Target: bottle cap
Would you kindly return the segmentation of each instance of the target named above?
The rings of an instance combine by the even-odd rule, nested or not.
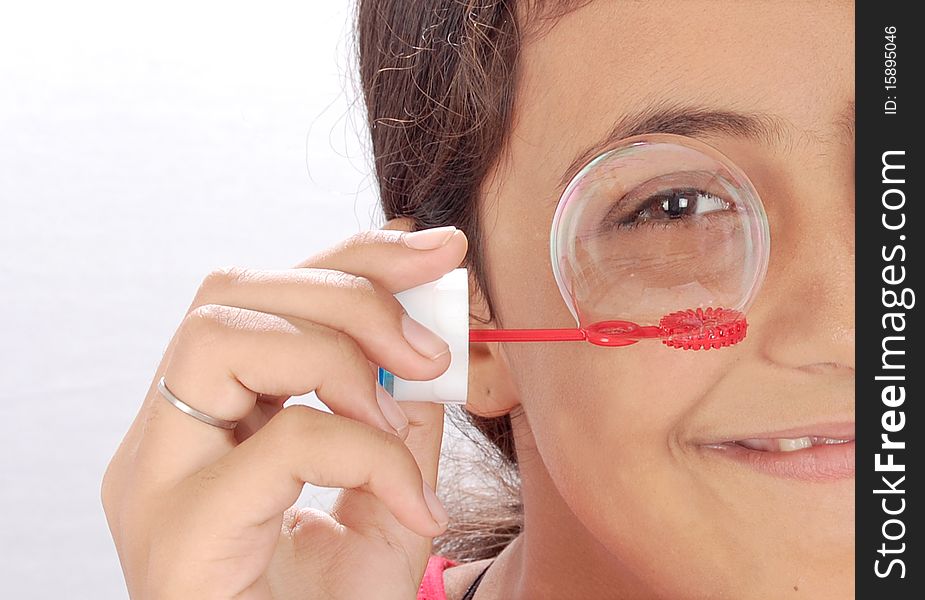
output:
[[[467,397],[468,375],[469,327],[469,297],[467,269],[457,268],[434,281],[394,294],[407,313],[413,318],[442,338],[449,345],[451,361],[446,371],[435,379],[422,381],[403,380],[384,369],[379,368],[379,383],[399,401],[427,401],[439,403],[465,404]]]

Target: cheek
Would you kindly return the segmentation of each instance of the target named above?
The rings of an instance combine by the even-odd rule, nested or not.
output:
[[[694,358],[694,353],[667,348],[656,342],[642,342],[626,348],[603,348],[580,342],[510,345],[505,350],[517,383],[536,445],[554,479],[563,484],[564,491],[593,490],[602,486],[633,489],[642,481],[653,481],[684,468],[685,458],[681,443],[687,415],[696,409],[699,399],[715,378],[715,371]],[[710,363],[717,359],[701,354]]]
[[[651,501],[652,495],[668,491],[673,496],[692,480],[685,450],[681,443],[686,415],[695,409],[702,391],[708,387],[712,375],[686,353],[649,342],[626,348],[602,348],[579,342],[531,344],[506,349],[514,373],[537,450],[558,490],[577,513],[601,511],[601,503],[612,503],[611,516],[616,519],[628,518]]]
[[[544,466],[557,492],[586,529],[624,563],[643,573],[666,552],[662,538],[652,532],[665,532],[675,540],[671,551],[682,554],[691,569],[704,569],[705,573],[724,568],[720,563],[721,552],[706,560],[699,555],[705,541],[717,538],[711,498],[696,493],[699,484],[695,466],[681,444],[686,418],[716,375],[687,353],[644,342],[628,348],[599,348],[584,343],[508,346],[507,353],[523,399],[525,413],[541,461],[527,461]]]
[[[798,557],[814,557],[813,572],[837,572],[850,562],[851,540],[840,524],[824,516],[843,512],[845,507],[824,506],[795,516],[791,508],[797,496],[769,495],[750,478],[741,479],[708,469],[684,441],[716,384],[737,360],[734,352],[685,352],[646,342],[625,348],[600,348],[583,343],[564,343],[508,345],[504,351],[516,380],[539,461],[523,460],[522,465],[542,465],[558,494],[582,525],[622,563],[643,574],[669,555],[685,576],[675,580],[660,572],[653,574],[652,589],[663,588],[666,597],[683,597],[691,583],[723,577],[732,588],[755,584],[747,578],[728,577],[731,564],[738,573],[764,574],[799,573]],[[819,545],[839,549],[824,556],[818,553]],[[778,543],[780,554],[768,553]],[[665,546],[665,535],[671,538],[670,548]]]

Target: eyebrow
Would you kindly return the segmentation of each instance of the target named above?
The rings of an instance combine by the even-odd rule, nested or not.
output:
[[[763,113],[749,113],[678,104],[660,103],[621,117],[605,136],[578,154],[563,174],[559,183],[559,190],[564,189],[585,164],[621,140],[640,134],[667,133],[692,137],[700,137],[718,134],[753,139],[770,146],[780,144],[792,136],[792,127],[784,119]]]

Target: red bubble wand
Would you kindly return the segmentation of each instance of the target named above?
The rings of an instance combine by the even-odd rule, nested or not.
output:
[[[657,326],[642,326],[630,321],[614,320],[601,321],[582,328],[534,329],[470,329],[469,342],[536,342],[559,341],[586,341],[599,346],[618,347],[632,345],[643,339],[659,339],[667,346],[685,350],[716,349],[733,345],[741,341],[746,336],[747,320],[741,312],[729,309],[708,307],[673,312],[661,318]]]

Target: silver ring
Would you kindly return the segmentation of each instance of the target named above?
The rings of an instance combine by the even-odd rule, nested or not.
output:
[[[220,428],[228,430],[232,430],[237,426],[238,422],[217,418],[206,414],[192,407],[179,399],[167,388],[163,375],[158,382],[158,389],[164,398],[179,410],[196,419],[207,424]]]

